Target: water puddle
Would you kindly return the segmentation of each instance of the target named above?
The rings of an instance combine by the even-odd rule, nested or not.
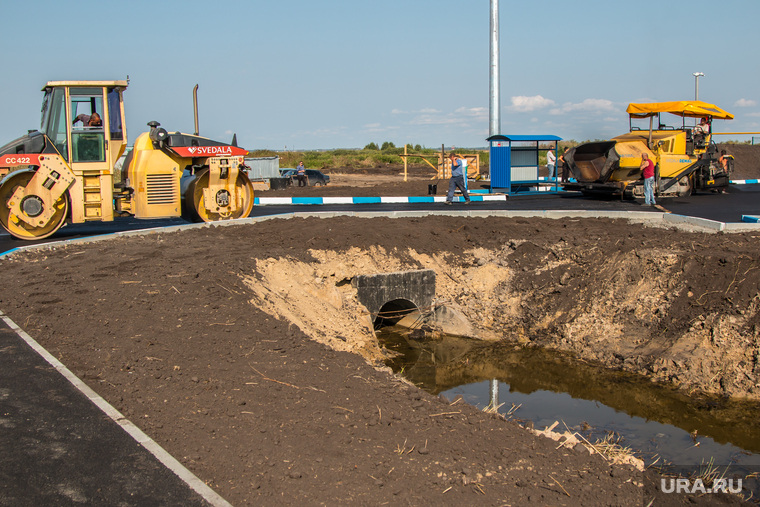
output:
[[[760,420],[757,416],[759,404],[732,402],[718,399],[688,397],[670,388],[654,384],[641,377],[591,366],[566,355],[535,349],[527,349],[504,343],[486,344],[456,337],[447,337],[433,341],[416,341],[400,328],[388,327],[377,332],[381,344],[400,355],[387,363],[393,370],[428,392],[452,400],[459,396],[480,409],[488,407],[496,393],[500,413],[525,423],[531,421],[536,429],[541,430],[559,420],[556,431],[570,430],[579,433],[592,442],[612,434],[620,445],[630,448],[649,465],[654,461],[682,465],[698,465],[712,460],[717,465],[732,465],[740,468],[760,466]]]

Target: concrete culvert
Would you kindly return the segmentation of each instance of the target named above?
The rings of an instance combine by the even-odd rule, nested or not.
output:
[[[378,329],[382,327],[394,325],[405,316],[411,313],[418,313],[418,308],[414,303],[406,299],[396,299],[386,303],[382,306],[375,319],[373,328]]]

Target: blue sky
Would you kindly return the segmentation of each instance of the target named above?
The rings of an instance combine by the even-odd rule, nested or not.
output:
[[[469,147],[485,146],[489,123],[489,0],[385,0],[377,3],[358,0],[198,1],[1,1],[4,21],[0,42],[5,63],[0,82],[6,100],[0,101],[0,145],[39,126],[40,88],[51,79],[131,79],[125,95],[129,141],[148,129],[146,123],[156,119],[169,131],[193,132],[192,87],[199,83],[200,134],[226,142],[236,133],[241,146],[251,149],[320,149],[364,147],[368,142]],[[628,130],[627,103],[690,99],[694,97],[694,71],[706,74],[699,81],[699,98],[730,111],[737,119],[715,124],[715,132],[760,131],[760,66],[757,62],[759,5],[758,0],[688,0],[623,2],[584,0],[573,2],[550,0],[500,1],[502,134],[554,134],[568,140],[605,139]]]

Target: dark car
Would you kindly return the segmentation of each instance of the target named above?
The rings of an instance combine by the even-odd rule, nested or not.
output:
[[[330,177],[318,170],[306,169],[307,182],[309,186],[321,186],[326,185],[330,182]],[[280,169],[281,177],[291,178],[295,183],[296,169],[290,168]]]

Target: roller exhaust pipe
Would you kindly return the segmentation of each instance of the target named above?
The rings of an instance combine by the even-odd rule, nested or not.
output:
[[[197,93],[199,85],[197,83],[193,89],[193,94],[194,116],[194,120],[195,130],[194,135],[199,136],[199,127],[198,110],[198,106]]]

